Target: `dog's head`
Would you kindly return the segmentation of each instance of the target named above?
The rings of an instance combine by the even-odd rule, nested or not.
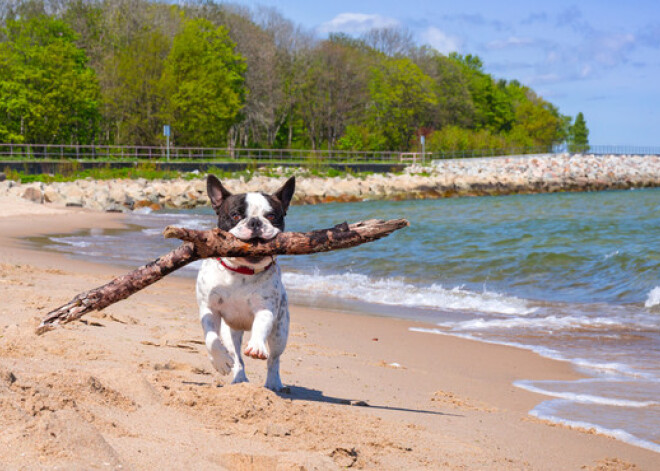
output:
[[[218,227],[231,233],[238,238],[245,241],[264,240],[269,240],[285,229],[284,219],[295,190],[295,176],[288,179],[281,188],[271,195],[259,192],[239,194],[231,194],[214,175],[209,175],[207,179],[207,191],[213,208],[218,216]]]

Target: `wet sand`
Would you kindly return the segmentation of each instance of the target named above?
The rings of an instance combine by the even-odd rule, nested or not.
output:
[[[293,306],[291,339],[282,361],[282,377],[290,392],[277,395],[263,388],[265,362],[245,359],[250,384],[227,386],[228,378],[215,374],[206,355],[197,318],[193,280],[171,276],[124,301],[38,337],[33,330],[48,311],[124,272],[122,268],[71,260],[62,255],[31,249],[20,238],[93,227],[121,227],[121,216],[80,210],[61,210],[3,198],[0,202],[0,449],[1,469],[192,469],[279,470],[360,468],[371,469],[474,469],[593,470],[657,469],[659,455],[588,431],[555,426],[530,417],[527,412],[545,398],[512,386],[517,379],[573,379],[579,377],[567,363],[549,360],[524,350],[408,331],[414,322]]]

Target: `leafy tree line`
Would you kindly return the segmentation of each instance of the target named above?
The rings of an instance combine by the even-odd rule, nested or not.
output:
[[[581,112],[575,122],[519,81],[497,80],[485,72],[480,58],[470,55],[443,55],[428,46],[416,47],[409,32],[396,28],[375,29],[357,39],[337,33],[322,41],[269,8],[251,9],[204,0],[194,0],[173,5],[153,0],[11,0],[0,6],[0,142],[138,145],[161,145],[163,124],[171,124],[174,145],[371,150],[416,150],[421,135],[426,136],[428,151],[522,147],[548,147],[560,141],[583,150],[588,143],[588,128]]]

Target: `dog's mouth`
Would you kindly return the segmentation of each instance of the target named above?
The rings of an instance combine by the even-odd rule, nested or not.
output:
[[[246,242],[253,244],[264,243],[269,241],[269,239],[267,239],[260,237],[253,237],[251,238],[246,240]]]
[[[263,261],[266,257],[264,256],[245,256],[247,257],[243,257],[243,259],[252,264],[257,264]],[[263,243],[268,242],[269,239],[267,239],[260,237],[254,237],[249,239],[245,242],[255,245],[259,243]]]
[[[262,243],[266,243],[272,240],[274,237],[269,238],[265,238],[260,236],[257,236],[246,239],[242,239],[243,241],[251,244],[254,245]]]
[[[267,257],[261,256],[249,256],[245,257],[241,257],[249,263],[254,264],[260,263],[262,261]]]

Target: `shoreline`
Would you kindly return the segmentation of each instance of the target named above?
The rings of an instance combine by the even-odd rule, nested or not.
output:
[[[217,388],[203,347],[195,309],[194,280],[170,277],[120,303],[43,336],[31,333],[42,315],[83,290],[94,287],[123,272],[123,268],[74,260],[63,255],[29,249],[18,238],[88,227],[122,227],[122,216],[71,209],[43,215],[28,214],[44,207],[27,203],[22,216],[3,217],[0,232],[0,289],[7,303],[0,309],[0,391],[6,390],[0,439],[6,446],[0,460],[17,469],[33,462],[35,470],[58,465],[98,466],[99,456],[113,465],[142,469],[186,463],[232,470],[250,461],[257,470],[292,465],[332,469],[347,465],[383,469],[409,468],[554,469],[607,466],[599,469],[625,469],[623,463],[634,463],[641,469],[652,469],[658,454],[595,434],[551,425],[527,415],[529,410],[548,398],[513,386],[515,380],[581,378],[571,366],[521,349],[445,336],[421,335],[408,329],[430,325],[417,322],[292,306],[292,336],[283,360],[283,380],[292,387],[292,394],[278,396],[259,388],[264,372],[263,362],[247,360],[251,385]],[[89,433],[88,442],[62,436],[64,418]],[[219,451],[199,453],[198,444],[212,438]],[[55,429],[59,438],[49,439],[43,430]],[[365,401],[372,407],[350,407],[351,402]]]
[[[449,197],[614,190],[655,187],[660,186],[660,156],[555,154],[440,160],[423,166],[415,165],[406,168],[403,173],[372,174],[359,176],[348,174],[342,177],[317,177],[302,169],[266,169],[262,176],[258,171],[248,177],[223,179],[226,186],[235,192],[259,191],[274,192],[291,173],[299,176],[293,204],[312,204],[374,200],[436,199]],[[120,212],[146,207],[155,208],[188,209],[209,204],[206,194],[206,181],[199,176],[191,179],[161,180],[80,180],[62,183],[36,183],[22,184],[10,181],[0,182],[0,196],[21,197],[37,203],[49,203],[61,207],[82,207],[97,210]]]

